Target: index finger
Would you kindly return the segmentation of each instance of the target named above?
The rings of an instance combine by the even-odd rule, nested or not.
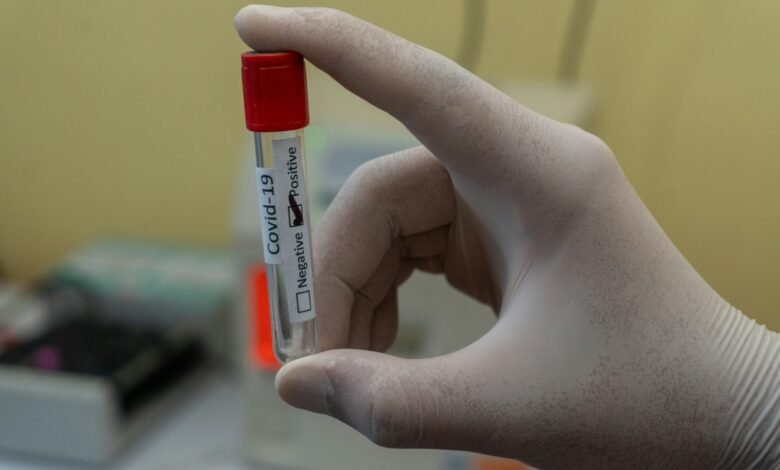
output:
[[[550,135],[549,128],[556,123],[523,107],[444,56],[392,34],[374,25],[337,10],[322,8],[285,8],[255,5],[244,7],[235,18],[237,32],[249,46],[258,51],[296,50],[355,94],[396,117],[428,148],[450,168],[463,173],[495,175],[507,171],[503,164],[517,163],[518,150],[543,148]],[[511,136],[512,146],[506,145],[507,136]]]

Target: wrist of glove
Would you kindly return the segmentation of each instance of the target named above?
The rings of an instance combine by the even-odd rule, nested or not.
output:
[[[721,389],[711,393],[727,395],[728,410],[724,413],[728,418],[723,440],[725,442],[716,469],[752,468],[780,468],[780,336],[749,319],[733,308],[724,305],[714,319],[714,338],[710,344],[714,356],[719,358],[724,377]]]

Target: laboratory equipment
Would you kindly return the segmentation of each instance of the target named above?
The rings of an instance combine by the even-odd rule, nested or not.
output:
[[[16,335],[12,344],[0,353],[0,450],[98,463],[107,462],[183,398],[205,371],[208,360],[202,338],[197,329],[184,321],[166,326],[121,321],[96,308],[96,304],[85,299],[91,295],[72,287],[47,282],[44,288],[24,293],[41,307],[46,321],[36,334]],[[4,307],[6,316],[38,315],[37,311],[18,301]],[[69,302],[77,296],[84,301]]]
[[[305,70],[302,56],[295,52],[286,51],[269,53],[249,52],[242,54],[242,74],[246,127],[254,133],[257,193],[259,202],[263,248],[273,329],[274,352],[279,361],[285,362],[317,352],[318,344],[311,243],[303,128],[309,123]]]
[[[231,363],[238,362],[238,345],[235,336],[234,302],[237,296],[237,277],[234,270],[234,258],[228,251],[217,248],[192,247],[170,242],[126,237],[105,237],[88,243],[71,253],[51,270],[43,280],[47,285],[68,286],[89,294],[89,300],[95,304],[104,316],[141,325],[154,325],[164,328],[185,323],[201,336],[210,356]]]

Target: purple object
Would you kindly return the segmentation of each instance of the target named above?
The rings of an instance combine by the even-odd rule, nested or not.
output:
[[[36,368],[44,370],[58,370],[62,363],[62,359],[61,352],[57,348],[50,346],[42,346],[37,349],[33,355],[32,365]]]

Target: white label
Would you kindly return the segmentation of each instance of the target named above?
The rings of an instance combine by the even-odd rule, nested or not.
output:
[[[303,148],[299,137],[275,140],[272,144],[274,168],[257,168],[257,183],[261,215],[265,262],[271,264],[282,264],[284,279],[280,279],[284,285],[290,321],[294,323],[306,321],[315,317],[314,293],[312,259],[309,224],[307,193],[305,186],[305,169],[303,165]]]
[[[281,220],[279,208],[277,204],[277,192],[279,189],[278,180],[275,169],[271,168],[257,168],[256,173],[257,189],[259,202],[264,259],[267,264],[282,264],[282,242],[283,232],[281,228]]]

